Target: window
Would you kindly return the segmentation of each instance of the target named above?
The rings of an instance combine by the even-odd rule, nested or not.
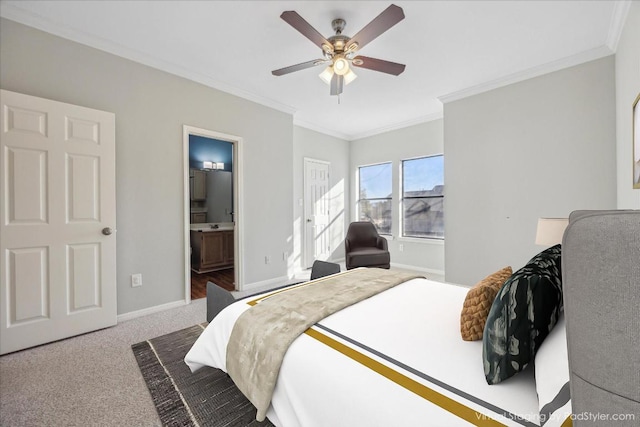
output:
[[[402,161],[402,236],[409,237],[444,239],[444,192],[443,155],[425,157]]]
[[[383,163],[369,166],[358,167],[359,196],[358,203],[358,216],[360,221],[369,221],[373,223],[380,234],[391,234],[391,228],[392,218],[391,214],[392,208],[392,163]]]

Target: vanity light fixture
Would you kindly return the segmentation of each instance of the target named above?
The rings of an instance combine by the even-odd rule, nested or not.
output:
[[[203,169],[208,170],[224,170],[225,166],[223,162],[204,161],[203,164]]]

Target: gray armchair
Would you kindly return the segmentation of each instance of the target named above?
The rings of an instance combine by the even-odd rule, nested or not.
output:
[[[388,250],[387,242],[385,238],[380,236],[372,223],[365,221],[355,222],[350,224],[345,240],[345,254],[346,268],[351,269],[359,267],[367,267],[390,268],[390,254]]]

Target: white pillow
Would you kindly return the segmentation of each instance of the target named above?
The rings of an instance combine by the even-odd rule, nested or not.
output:
[[[564,316],[562,315],[556,325],[543,342],[535,357],[535,368],[536,390],[538,395],[540,415],[540,425],[547,427],[560,427],[571,415],[571,406],[569,384],[570,379],[566,338],[566,332]]]

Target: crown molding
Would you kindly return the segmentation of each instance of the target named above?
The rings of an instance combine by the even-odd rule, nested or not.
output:
[[[624,0],[615,2],[608,35],[606,45],[612,52],[617,52],[617,46],[623,30],[625,22],[631,6],[631,0]]]
[[[65,25],[61,25],[38,15],[20,8],[12,4],[7,4],[3,2],[0,11],[2,17],[69,40],[154,68],[204,85],[229,94],[242,98],[285,113],[293,115],[297,111],[294,107],[280,103],[274,100],[244,90],[217,80],[211,77],[188,69],[176,64],[156,58],[125,46],[77,30]]]
[[[420,124],[441,119],[443,118],[443,111],[438,112],[413,118],[405,121],[399,122],[382,127],[363,132],[356,134],[350,135],[349,141],[353,141],[373,136],[392,131],[401,129]]]
[[[310,122],[294,118],[294,125],[308,129],[334,137],[341,139],[345,141],[349,142],[404,128],[444,118],[441,110],[440,112],[435,113],[418,117],[405,121],[391,124],[386,126],[355,134],[348,134],[337,132],[333,130],[322,127]]]
[[[489,91],[553,72],[611,55],[615,52],[605,45],[592,49],[554,61],[519,72],[515,73],[484,83],[438,97],[439,100],[444,104]]]
[[[299,119],[294,116],[293,123],[296,126],[304,128],[346,141],[350,141],[350,135],[320,126],[314,123]]]

